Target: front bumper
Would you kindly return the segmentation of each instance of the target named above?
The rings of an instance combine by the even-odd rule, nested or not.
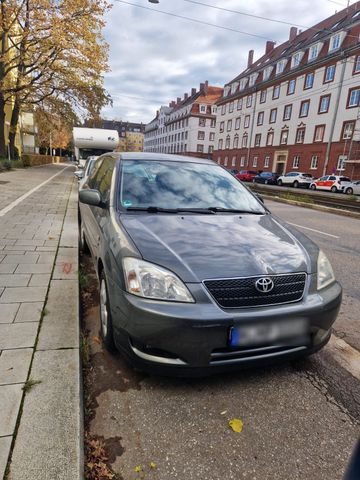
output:
[[[209,369],[217,369],[232,366],[251,366],[276,360],[293,358],[313,353],[327,343],[331,334],[331,327],[337,316],[341,303],[342,289],[338,282],[319,292],[307,293],[302,301],[296,303],[266,307],[234,309],[222,309],[208,297],[203,286],[192,284],[191,288],[194,298],[201,299],[196,303],[189,304],[153,301],[141,298],[112,287],[111,304],[115,344],[130,357],[131,362],[136,364],[141,368],[156,371],[171,367],[172,370]],[[307,336],[289,342],[285,341],[236,347],[229,344],[229,333],[232,328],[260,324],[264,325],[275,322],[287,324],[300,319],[304,320],[308,326]]]

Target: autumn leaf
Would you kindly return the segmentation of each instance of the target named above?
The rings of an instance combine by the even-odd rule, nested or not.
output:
[[[135,466],[133,470],[134,470],[134,472],[138,473],[142,471],[142,469],[141,465],[137,465],[139,466]]]
[[[240,419],[232,419],[229,421],[229,425],[231,429],[235,432],[240,433],[243,429],[243,421]]]
[[[157,466],[158,465],[154,462],[150,462],[149,465],[150,469],[155,469]]]

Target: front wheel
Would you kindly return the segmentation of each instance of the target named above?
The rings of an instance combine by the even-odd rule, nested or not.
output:
[[[352,195],[353,193],[353,189],[350,187],[346,189],[345,193],[349,195]]]
[[[332,186],[331,188],[331,192],[333,193],[337,193],[337,190],[336,186]]]
[[[278,180],[277,184],[279,185],[277,186],[282,186],[283,183],[282,180]]]
[[[294,181],[293,183],[293,187],[296,188],[300,187],[299,186],[299,182],[298,181]]]
[[[264,183],[267,185],[269,183],[268,179],[267,181],[266,179]]]
[[[310,189],[314,191],[315,189],[316,191],[316,185],[312,184],[314,185],[310,185]]]
[[[113,336],[113,331],[111,313],[108,296],[108,291],[104,271],[102,271],[100,277],[100,329],[103,342],[107,350],[111,352],[115,351],[115,346]]]
[[[82,220],[80,224],[79,235],[79,244],[80,252],[81,250],[84,254],[88,254],[90,253],[86,239],[83,225]]]

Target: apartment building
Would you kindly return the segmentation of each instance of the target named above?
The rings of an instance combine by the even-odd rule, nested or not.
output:
[[[254,52],[250,51],[246,70],[224,86],[224,96],[218,102],[216,137],[216,146],[213,157],[215,161],[229,168],[245,168],[283,173],[291,170],[308,171],[317,177],[327,173],[341,173],[360,179],[360,1],[304,31],[291,27],[288,41],[276,47],[273,42],[267,41],[264,55],[254,63],[253,58]]]
[[[178,154],[207,158],[211,158],[215,143],[216,113],[217,108],[215,103],[223,96],[223,89],[219,87],[211,86],[207,82],[201,83],[199,90],[193,88],[190,94],[185,93],[183,98],[177,98],[176,102],[172,101],[168,106],[163,106],[157,111],[156,116],[145,128],[145,134],[144,151]]]

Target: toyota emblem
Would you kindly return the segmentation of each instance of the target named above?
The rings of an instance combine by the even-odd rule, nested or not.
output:
[[[255,287],[259,292],[263,293],[267,293],[273,290],[274,286],[274,283],[272,279],[268,277],[264,277],[259,279],[255,281]]]

